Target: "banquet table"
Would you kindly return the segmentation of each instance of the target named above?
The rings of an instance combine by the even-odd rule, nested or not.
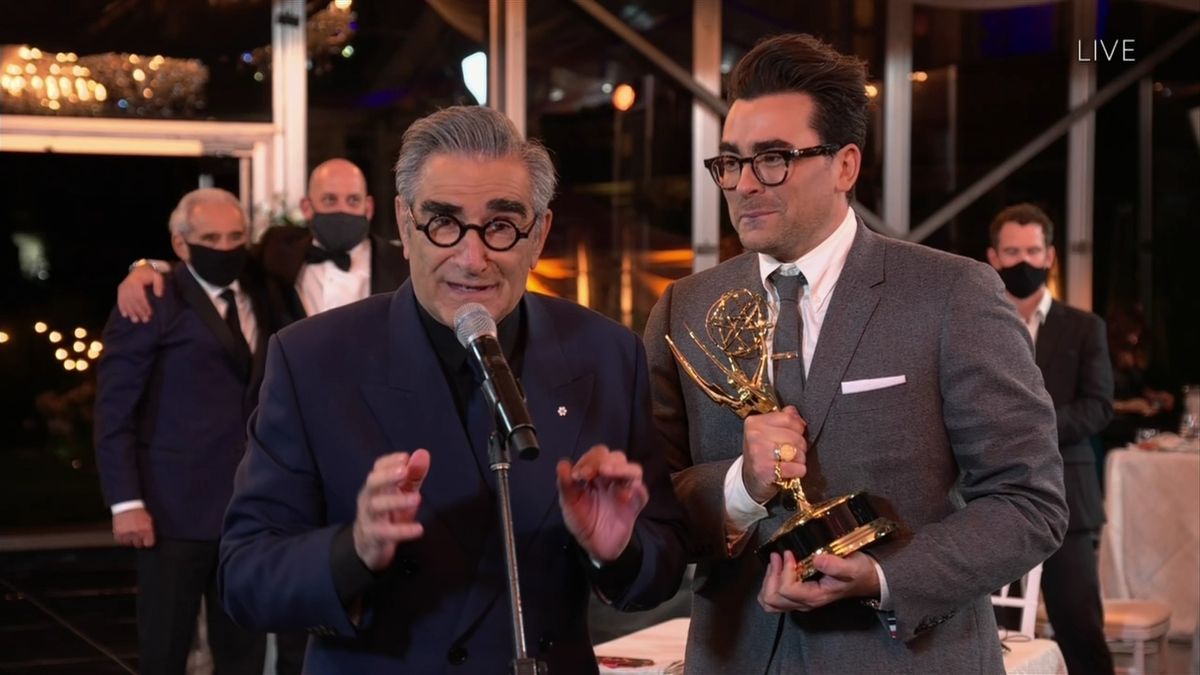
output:
[[[684,672],[684,655],[689,619],[679,618],[670,620],[611,641],[595,646],[595,652],[600,663],[600,672],[604,675],[678,675]],[[1032,640],[1019,635],[1002,638],[1005,646],[1004,661],[1006,672],[1010,675],[1067,675],[1066,666],[1057,644],[1050,640]]]
[[[1200,451],[1186,447],[1182,451],[1170,452],[1132,448],[1110,452],[1106,464],[1106,509],[1108,520],[1101,539],[1100,570],[1103,593],[1106,598],[1156,600],[1169,604],[1172,610],[1170,637],[1185,640],[1192,638],[1200,618]]]

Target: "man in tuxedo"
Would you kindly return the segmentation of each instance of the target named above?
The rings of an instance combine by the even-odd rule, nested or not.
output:
[[[1007,208],[996,215],[989,228],[990,246],[986,255],[1005,285],[1007,297],[1023,319],[1034,344],[1037,363],[1056,410],[1058,447],[1062,455],[1069,523],[1062,546],[1044,562],[1042,592],[1048,616],[1070,673],[1112,673],[1114,666],[1103,632],[1103,614],[1096,550],[1105,515],[1090,437],[1101,432],[1112,417],[1113,377],[1107,348],[1105,323],[1100,317],[1054,301],[1046,285],[1047,273],[1054,263],[1053,223],[1039,207],[1024,202]]]
[[[814,672],[1003,672],[1002,655],[989,594],[1034,566],[1057,548],[1066,525],[1061,460],[1054,447],[1054,414],[1020,324],[993,271],[975,261],[877,235],[866,228],[850,206],[869,118],[864,63],[808,35],[781,35],[761,41],[734,67],[729,83],[730,106],[717,156],[705,162],[726,199],[730,218],[747,252],[673,284],[654,307],[645,330],[656,417],[699,559],[686,661],[689,672],[809,673]],[[692,341],[687,331],[703,335],[707,312],[725,293],[742,288],[768,299],[773,328],[763,347],[780,410],[741,419],[709,398],[676,363],[665,339],[669,335],[705,380],[722,385],[726,379]],[[876,511],[900,524],[892,537],[844,558],[823,554],[813,560],[819,576],[803,582],[792,552],[761,562],[756,550],[795,513],[778,484],[799,477],[813,504],[866,489]],[[758,365],[758,354],[738,362],[749,373]]]
[[[136,325],[114,310],[103,333],[104,354],[99,362],[94,420],[97,461],[105,498],[112,511],[114,536],[119,544],[137,548],[138,622],[141,671],[149,673],[184,673],[202,597],[206,600],[208,633],[217,673],[262,673],[266,636],[237,627],[226,613],[215,583],[222,516],[232,494],[234,473],[245,451],[246,423],[262,378],[268,328],[262,282],[246,272],[247,221],[236,196],[210,187],[185,194],[170,217],[171,245],[181,261],[165,279],[162,296],[153,298],[153,319]]]
[[[299,204],[308,227],[269,227],[259,242],[251,248],[252,264],[261,265],[267,275],[268,291],[279,314],[275,322],[282,326],[304,317],[360,300],[372,294],[394,291],[408,277],[408,264],[397,242],[369,233],[369,224],[374,212],[373,198],[367,193],[365,178],[357,166],[345,159],[335,158],[319,164],[310,175],[308,191]],[[151,312],[145,288],[150,285],[155,295],[161,295],[164,264],[160,261],[138,260],[118,288],[118,305],[122,314],[134,321],[147,321]]]
[[[645,609],[673,595],[685,565],[682,518],[652,429],[644,348],[630,331],[576,304],[525,292],[526,279],[545,243],[552,217],[548,205],[555,186],[554,167],[541,144],[523,139],[504,115],[485,107],[451,107],[417,121],[406,131],[396,169],[396,216],[413,276],[396,291],[311,317],[272,336],[260,404],[250,423],[250,449],[239,470],[222,540],[220,575],[229,612],[242,624],[268,630],[306,629],[311,633],[304,667],[310,672],[502,672],[513,657],[513,636],[488,439],[495,422],[472,361],[453,333],[454,314],[464,303],[479,303],[498,323],[498,343],[521,383],[542,449],[537,459],[512,464],[512,513],[522,583],[525,635],[530,655],[547,663],[551,673],[596,672],[585,616],[590,589],[623,609]]]

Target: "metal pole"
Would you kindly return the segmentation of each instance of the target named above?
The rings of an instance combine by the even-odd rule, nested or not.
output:
[[[1093,304],[1094,207],[1095,113],[1089,113],[1082,116],[1071,125],[1068,134],[1066,195],[1066,246],[1063,258],[1065,278],[1065,297],[1067,304],[1089,311]],[[1096,91],[1096,64],[1075,59],[1070,64],[1068,90],[1068,108],[1073,109],[1087,101]],[[1074,0],[1072,10],[1073,35],[1084,42],[1091,42],[1096,33],[1096,0]]]
[[[727,111],[722,101],[721,109],[716,109],[702,99],[695,99],[692,105],[691,171],[692,189],[691,219],[692,227],[693,273],[719,264],[720,212],[722,205],[719,190],[702,164],[703,159],[715,153],[720,141],[721,118]],[[721,4],[710,0],[695,0],[693,4],[693,81],[712,97],[719,96],[721,84]]]
[[[1137,262],[1138,290],[1145,318],[1153,325],[1154,321],[1153,304],[1153,214],[1153,119],[1154,97],[1152,77],[1145,77],[1139,81],[1138,98],[1138,205],[1137,232]]]
[[[912,61],[913,8],[911,0],[893,0],[887,3],[886,47],[883,94],[883,132],[884,152],[883,183],[883,219],[891,229],[903,235],[908,232],[910,221],[911,161],[911,125],[912,89],[911,79]]]

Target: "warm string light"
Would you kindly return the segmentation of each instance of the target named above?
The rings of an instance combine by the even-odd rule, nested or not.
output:
[[[208,79],[208,70],[199,59],[184,59],[123,53],[106,53],[80,57],[72,52],[50,54],[35,47],[21,46],[0,49],[0,87],[6,94],[0,102],[2,112],[20,114],[45,114],[64,113],[97,115],[116,112],[140,116],[170,117],[191,115],[205,107],[204,89]]]
[[[40,321],[34,323],[33,328],[35,334],[44,335],[49,343],[56,346],[53,352],[53,356],[56,361],[60,362],[65,371],[84,372],[100,357],[104,347],[100,340],[84,341],[90,332],[85,327],[76,327],[70,332],[76,339],[71,342],[69,347],[65,344],[60,345],[64,340],[63,332],[56,330],[52,330],[46,322]],[[4,338],[0,342],[7,341],[8,337],[7,333],[0,333]]]

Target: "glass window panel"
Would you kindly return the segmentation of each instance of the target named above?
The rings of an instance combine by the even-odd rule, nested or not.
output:
[[[541,0],[528,4],[527,99],[528,134],[547,143],[560,173],[559,190],[553,204],[555,219],[543,258],[532,278],[535,289],[574,299],[638,330],[667,284],[691,271],[691,94],[586,13],[572,4]],[[690,3],[601,3],[690,72],[692,17]]]
[[[391,239],[399,237],[392,202],[395,193],[392,167],[398,155],[402,134],[412,121],[450,105],[477,103],[464,81],[462,61],[473,53],[486,51],[487,3],[449,0],[425,2],[353,2],[343,11],[333,3],[310,18],[311,25],[323,25],[324,39],[309,41],[308,106],[308,169],[334,156],[347,158],[362,169],[376,204],[371,231]]]

